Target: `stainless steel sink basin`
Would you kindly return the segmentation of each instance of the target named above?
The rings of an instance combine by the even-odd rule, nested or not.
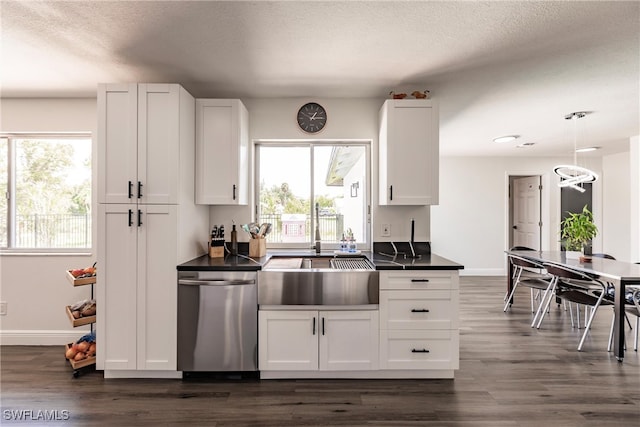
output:
[[[320,269],[347,270],[351,271],[356,270],[376,270],[367,258],[363,257],[335,257],[325,256],[303,257],[273,256],[262,268],[263,271],[283,270]]]
[[[270,259],[258,273],[258,302],[260,306],[269,305],[361,305],[378,304],[379,298],[379,282],[378,273],[366,258],[346,258],[321,256],[317,257],[298,257],[278,256]]]

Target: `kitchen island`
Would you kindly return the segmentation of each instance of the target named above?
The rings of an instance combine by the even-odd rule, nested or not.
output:
[[[345,301],[326,303],[329,299],[316,299],[308,304],[284,294],[306,292],[310,289],[323,289],[309,273],[319,269],[300,269],[298,287],[282,286],[282,303],[260,303],[260,296],[256,307],[258,314],[257,368],[262,379],[289,378],[452,378],[459,367],[459,333],[458,329],[459,271],[464,266],[432,253],[428,244],[405,245],[405,243],[374,245],[375,253],[364,252],[353,257],[366,257],[376,271],[369,281],[367,302],[353,305]],[[213,259],[205,255],[177,266],[178,272],[258,272],[257,291],[260,295],[261,274],[279,274],[277,270],[263,267],[274,257],[306,258],[334,258],[334,251],[324,251],[318,254],[310,250],[274,250],[259,258],[251,258],[245,255],[241,246],[239,255]],[[328,274],[341,274],[339,270],[326,269]],[[344,271],[345,276],[358,271]]]

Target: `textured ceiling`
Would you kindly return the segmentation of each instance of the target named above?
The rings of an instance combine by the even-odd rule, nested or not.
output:
[[[625,150],[629,137],[640,134],[640,2],[510,1],[489,2],[273,1],[44,1],[1,1],[1,82],[2,97],[94,97],[98,82],[179,82],[196,97],[352,97],[385,98],[390,90],[429,89],[441,106],[441,152],[446,155],[567,155],[572,145],[563,116],[574,111],[592,111],[585,119],[588,137],[579,143],[602,146],[600,154]],[[536,143],[532,148],[516,149],[514,144],[492,144],[492,138],[507,134],[522,135],[518,142]]]

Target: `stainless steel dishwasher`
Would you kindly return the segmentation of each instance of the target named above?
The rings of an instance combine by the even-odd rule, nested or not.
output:
[[[178,370],[185,372],[257,371],[257,295],[256,272],[178,271]]]

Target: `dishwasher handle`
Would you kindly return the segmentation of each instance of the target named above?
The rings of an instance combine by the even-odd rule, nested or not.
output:
[[[202,286],[219,286],[242,285],[251,285],[255,284],[255,280],[251,279],[251,280],[242,279],[234,280],[233,279],[207,280],[179,279],[178,282],[179,285]]]

